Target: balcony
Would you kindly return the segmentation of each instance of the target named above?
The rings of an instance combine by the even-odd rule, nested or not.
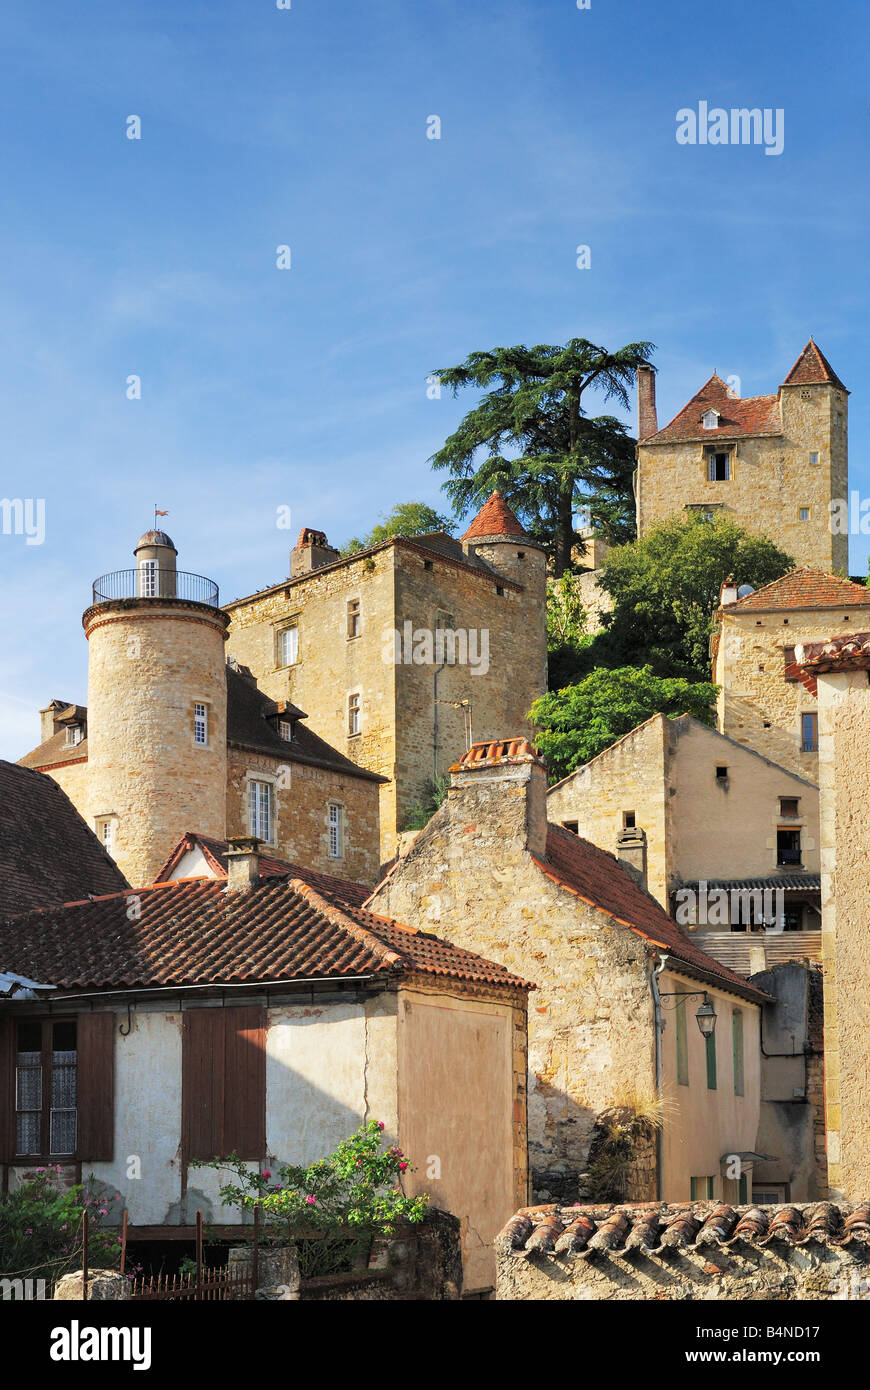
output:
[[[169,598],[203,604],[215,608],[219,607],[219,589],[217,584],[208,578],[186,572],[167,569],[157,570],[141,568],[116,571],[102,576],[93,583],[93,604],[129,599],[152,599],[159,600]]]

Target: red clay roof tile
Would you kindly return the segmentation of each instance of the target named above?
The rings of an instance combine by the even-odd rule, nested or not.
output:
[[[760,611],[791,611],[797,609],[816,609],[860,606],[870,608],[870,589],[852,581],[809,566],[804,566],[794,570],[720,610],[730,613]]]
[[[469,526],[462,538],[463,541],[486,536],[513,536],[527,541],[531,539],[499,492],[495,491],[490,496]]]
[[[783,382],[784,385],[797,385],[827,383],[832,384],[845,391],[847,390],[811,337]]]

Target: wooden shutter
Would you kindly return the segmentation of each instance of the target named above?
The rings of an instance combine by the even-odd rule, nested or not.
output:
[[[182,1106],[183,1152],[186,1159],[208,1160],[224,1155],[222,1132],[224,1084],[224,1009],[218,1008],[192,1008],[184,1013],[182,1053]]]
[[[265,1009],[262,1005],[225,1008],[225,1056],[223,1154],[234,1151],[243,1159],[261,1159],[265,1154]]]
[[[114,1151],[114,1062],[115,1014],[106,1012],[80,1013],[77,1018],[77,1111],[78,1127],[77,1152],[80,1159],[88,1161],[111,1161]]]
[[[14,1155],[16,1129],[15,1106],[15,1049],[16,1031],[14,1018],[8,1015],[0,1014],[0,1163],[12,1162]]]

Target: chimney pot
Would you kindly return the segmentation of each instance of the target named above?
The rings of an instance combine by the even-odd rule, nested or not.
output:
[[[622,868],[641,888],[647,891],[647,840],[645,831],[638,826],[623,828],[617,836],[617,857]]]
[[[248,893],[260,883],[260,840],[256,837],[237,837],[228,840],[227,861],[227,879],[226,892],[231,893]]]

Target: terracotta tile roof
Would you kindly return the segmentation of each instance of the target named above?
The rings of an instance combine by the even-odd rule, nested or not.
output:
[[[261,852],[259,866],[261,879],[279,876],[297,877],[353,906],[361,906],[371,894],[371,887],[334,876],[317,873],[309,869]],[[227,876],[227,842],[193,832],[189,832],[180,839],[155,877],[155,883],[173,881],[180,864],[186,854],[199,848],[217,878],[225,880]]]
[[[832,384],[844,391],[847,390],[811,337],[783,382],[784,385],[797,385],[827,383]]]
[[[518,737],[513,739],[491,740],[474,743],[461,757],[458,762],[449,768],[450,774],[485,767],[518,763],[543,762],[539,755],[526,738]]]
[[[825,641],[811,642],[798,645],[795,651],[796,659],[795,665],[807,680],[812,680],[818,690],[813,674],[831,671],[870,670],[870,632],[865,631],[836,636]]]
[[[683,967],[690,973],[715,978],[722,988],[729,989],[757,1002],[766,1002],[767,996],[702,950],[685,936],[656,900],[646,892],[626,873],[615,856],[561,827],[550,824],[548,828],[546,860],[534,857],[537,864],[548,876],[615,920],[627,926],[638,935],[673,958],[675,968]]]
[[[5,968],[68,991],[148,988],[370,976],[388,981],[417,974],[515,990],[532,987],[502,967],[430,935],[348,905],[297,877],[270,877],[248,893],[227,893],[224,882],[204,879],[162,884],[136,891],[142,913],[137,921],[127,919],[130,891],[0,921],[0,956]]]
[[[656,433],[640,441],[640,447],[662,443],[703,439],[711,443],[718,438],[732,438],[738,436],[776,435],[782,432],[778,394],[745,398],[737,397],[720,377],[714,374],[672,420]],[[702,416],[709,409],[717,410],[720,417],[718,429],[703,429]]]
[[[94,894],[113,893],[126,887],[126,880],[56,781],[44,774],[0,760],[0,914],[9,915]]]
[[[816,678],[809,671],[805,671],[797,662],[786,664],[785,671],[785,675],[792,680],[799,681],[811,695],[814,699],[818,699],[818,686]]]
[[[462,537],[462,541],[491,536],[509,536],[531,542],[531,539],[499,492],[494,491],[475,517]]]
[[[521,1209],[506,1225],[495,1240],[499,1251],[525,1259],[532,1256],[621,1258],[632,1253],[663,1255],[694,1251],[713,1246],[731,1250],[739,1257],[743,1247],[778,1245],[836,1248],[851,1247],[863,1260],[870,1245],[870,1203],[848,1204],[817,1203],[734,1207],[709,1201],[685,1204],[579,1205],[568,1207],[549,1205]]]
[[[766,611],[785,611],[848,607],[870,607],[870,589],[852,581],[809,566],[796,569],[717,611],[735,613]]]

